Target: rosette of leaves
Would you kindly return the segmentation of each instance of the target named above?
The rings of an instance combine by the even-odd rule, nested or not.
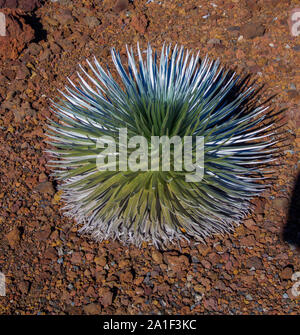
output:
[[[53,110],[59,121],[49,124],[48,133],[52,158],[49,162],[62,192],[65,213],[81,225],[80,232],[90,234],[95,240],[118,239],[126,243],[133,243],[139,246],[144,241],[148,241],[159,247],[181,239],[202,241],[211,234],[229,232],[247,214],[251,197],[259,195],[265,188],[265,173],[269,162],[274,161],[276,152],[273,127],[267,112],[268,108],[261,105],[257,106],[255,99],[255,89],[239,78],[236,74],[221,67],[218,61],[210,61],[207,57],[202,59],[181,48],[164,45],[160,53],[154,52],[150,46],[142,53],[138,45],[136,56],[132,49],[127,49],[128,64],[124,67],[119,53],[112,48],[112,57],[116,76],[112,75],[109,69],[104,70],[95,57],[92,63],[88,61],[89,72],[82,67],[76,84],[69,80],[70,84],[53,105]],[[98,139],[104,136],[111,138],[122,149],[119,139],[120,128],[126,128],[129,138],[137,135],[146,138],[150,149],[152,136],[202,137],[204,141],[204,173],[201,181],[188,182],[186,177],[192,172],[184,170],[154,171],[111,170],[98,168],[97,159],[104,149],[97,146]],[[192,147],[193,152],[197,149],[194,141]],[[133,152],[128,148],[128,156]],[[116,158],[121,153],[115,152]]]

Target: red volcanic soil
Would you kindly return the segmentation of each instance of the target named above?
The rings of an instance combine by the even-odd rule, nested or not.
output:
[[[38,1],[33,2],[31,11],[21,7],[21,1],[15,1],[19,10],[0,10],[8,15],[9,37],[0,37],[0,270],[6,277],[6,297],[0,297],[0,314],[262,314],[300,314],[299,299],[293,295],[291,289],[295,282],[291,278],[294,272],[300,271],[299,247],[300,243],[299,200],[299,173],[300,77],[299,73],[300,47],[299,37],[292,37],[288,23],[290,11],[297,6],[298,0],[160,0],[109,1],[86,0],[82,1],[61,0],[56,2],[48,1],[37,9]],[[257,84],[264,86],[262,100],[272,97],[269,103],[275,111],[284,110],[284,131],[288,136],[287,144],[279,160],[274,185],[260,197],[253,200],[254,210],[233,233],[207,239],[206,244],[179,244],[161,252],[145,242],[141,249],[114,241],[95,242],[84,236],[78,236],[75,223],[63,216],[60,195],[47,167],[44,151],[47,147],[45,140],[46,118],[52,117],[49,108],[49,98],[55,98],[59,89],[63,89],[68,77],[75,78],[78,65],[95,55],[102,65],[111,64],[110,47],[118,49],[125,61],[126,44],[135,46],[137,40],[144,49],[149,41],[158,51],[164,42],[182,45],[200,53],[201,57],[208,55],[240,74],[250,74]],[[5,6],[5,1],[0,2],[0,6]]]

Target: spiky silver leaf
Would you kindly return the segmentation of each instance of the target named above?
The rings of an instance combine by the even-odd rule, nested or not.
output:
[[[79,84],[71,83],[58,102],[53,103],[53,110],[61,122],[52,121],[47,134],[54,149],[49,151],[55,157],[49,163],[54,170],[54,176],[60,181],[59,186],[63,191],[62,198],[65,202],[65,213],[82,225],[81,232],[88,233],[98,241],[111,238],[138,245],[143,241],[149,241],[159,246],[181,239],[191,239],[202,240],[211,234],[229,232],[245,215],[249,208],[249,199],[260,194],[264,189],[262,173],[264,164],[274,160],[272,123],[267,120],[266,113],[267,108],[262,106],[252,107],[247,103],[254,93],[254,88],[243,86],[236,75],[224,70],[217,61],[210,61],[207,57],[200,62],[198,54],[194,56],[182,48],[163,46],[159,57],[148,45],[145,60],[138,46],[138,62],[136,62],[132,49],[128,51],[128,70],[123,67],[119,54],[113,49],[112,60],[123,85],[119,85],[109,71],[105,71],[96,59],[92,63],[87,62],[94,75],[89,74],[81,67],[83,75],[78,73]],[[98,137],[111,136],[118,142],[118,128],[127,128],[128,136],[143,135],[150,141],[151,136],[173,135],[184,136],[203,136],[205,148],[204,165],[204,177],[201,182],[186,182],[185,177],[188,172],[166,171],[153,172],[149,171],[98,171],[95,158],[102,152],[96,145]]]

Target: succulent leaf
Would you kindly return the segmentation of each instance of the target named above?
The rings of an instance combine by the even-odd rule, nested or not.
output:
[[[163,46],[159,55],[148,45],[145,60],[137,45],[137,61],[132,48],[127,48],[128,66],[124,67],[119,53],[112,48],[112,59],[119,78],[120,85],[113,77],[109,70],[105,71],[96,59],[92,63],[87,61],[93,76],[81,66],[82,74],[78,73],[78,84],[69,80],[70,85],[56,102],[52,102],[52,109],[59,121],[50,120],[48,135],[52,149],[47,151],[53,156],[49,163],[63,193],[62,198],[65,202],[65,213],[82,226],[80,232],[89,234],[98,241],[111,238],[138,245],[147,240],[158,247],[180,239],[190,240],[191,238],[202,241],[212,234],[230,231],[240,222],[249,210],[249,200],[263,191],[266,187],[263,174],[267,165],[275,159],[276,153],[273,126],[267,115],[268,107],[249,104],[255,93],[254,87],[246,87],[236,74],[224,70],[217,61],[210,61],[206,56],[202,61],[183,48]],[[134,170],[100,170],[96,158],[103,157],[105,148],[99,146],[98,138],[106,136],[121,149],[110,157],[112,161],[120,156],[120,152],[125,149],[120,142],[119,129],[127,129],[128,137],[144,136],[150,152],[152,136],[202,137],[204,141],[204,173],[201,181],[187,182],[186,178],[191,172],[186,170],[176,171],[174,167],[174,159],[179,159],[174,150],[170,152],[173,159],[170,171]],[[196,156],[197,145],[192,141],[192,158]],[[133,148],[127,147],[127,156],[133,153]]]

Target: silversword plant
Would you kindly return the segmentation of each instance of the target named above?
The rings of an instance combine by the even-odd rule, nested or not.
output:
[[[71,82],[57,102],[53,102],[53,110],[60,121],[51,121],[48,132],[52,158],[49,162],[59,183],[65,205],[65,213],[81,225],[80,232],[90,234],[95,240],[116,239],[140,246],[143,241],[148,241],[159,247],[181,239],[202,241],[211,234],[228,232],[241,221],[248,211],[250,198],[258,195],[266,188],[264,170],[273,159],[276,151],[271,122],[267,114],[267,107],[250,103],[255,93],[255,89],[246,85],[235,74],[221,68],[218,61],[210,61],[207,57],[200,61],[199,54],[195,56],[182,48],[163,46],[159,55],[149,45],[144,56],[138,45],[136,58],[132,49],[127,49],[128,66],[123,67],[119,53],[112,49],[112,59],[119,78],[114,79],[109,70],[105,70],[95,58],[92,63],[88,62],[90,73],[81,66],[82,74],[78,73],[78,84]],[[151,139],[166,136],[170,141],[170,170],[161,169],[164,150],[162,145],[158,145],[159,169],[152,169],[144,150],[140,150],[142,142],[148,153],[154,148]],[[183,164],[182,169],[175,169],[181,154],[176,153],[175,142],[171,141],[174,137],[181,139],[176,145],[184,144],[184,137],[190,137],[190,154],[195,168],[202,171],[201,179],[186,178],[194,172]],[[148,169],[133,169],[123,164],[127,159],[115,164],[121,154],[137,164],[146,164]],[[141,136],[141,142],[135,148],[127,144],[130,138]],[[196,158],[196,151],[201,143],[203,147],[200,163]],[[120,129],[125,130],[127,139],[120,138]],[[107,152],[108,143],[119,150]],[[202,138],[203,142],[197,142],[195,138]]]

